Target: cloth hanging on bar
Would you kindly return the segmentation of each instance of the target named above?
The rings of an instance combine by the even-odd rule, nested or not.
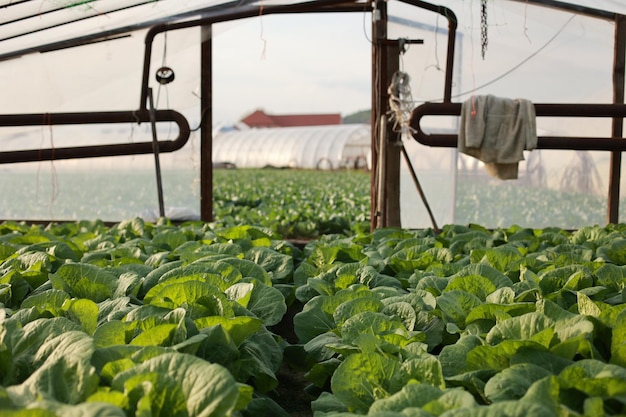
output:
[[[518,178],[518,162],[524,160],[523,151],[537,148],[537,139],[536,118],[534,105],[529,100],[504,98],[491,95],[473,96],[464,102],[461,111],[461,124],[458,139],[458,147],[459,151],[476,158],[485,163],[485,169],[490,175],[505,180]]]

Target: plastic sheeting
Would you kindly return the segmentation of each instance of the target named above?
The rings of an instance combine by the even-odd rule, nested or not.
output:
[[[280,167],[311,169],[332,169],[350,167],[366,167],[368,153],[370,149],[371,138],[369,126],[360,124],[337,125],[306,127],[272,128],[238,130],[221,133],[215,136],[213,143],[213,163],[230,163],[239,168]]]
[[[477,1],[443,0],[438,3],[448,7],[455,13],[458,21],[452,92],[452,102],[463,102],[475,95],[490,94],[503,97],[528,99],[536,103],[611,103],[613,99],[613,68],[615,25],[612,20],[537,5],[530,1],[487,1],[486,20],[481,18],[481,4]],[[485,174],[482,164],[471,158],[457,154],[456,149],[430,148],[419,144],[411,138],[405,138],[405,144],[439,223],[479,223],[494,227],[515,224],[534,227],[555,225],[571,229],[586,224],[605,223],[610,159],[610,152],[538,151],[526,152],[526,160],[520,166],[520,179],[513,181],[496,180]],[[411,45],[400,58],[401,68],[411,76],[411,91],[414,107],[426,102],[440,102],[443,98],[448,23],[444,16],[398,3],[391,2],[389,38],[423,39],[423,45]],[[585,118],[538,118],[539,133],[552,136],[611,136],[611,119]],[[426,227],[431,225],[409,177],[402,177],[403,226]],[[459,119],[455,117],[426,117],[421,126],[428,131],[458,132]],[[568,2],[574,4],[626,14],[626,2],[600,0]],[[483,34],[486,41],[483,58]],[[622,196],[626,190],[622,179]],[[622,220],[625,208],[622,203]]]
[[[221,8],[247,4],[245,0],[234,2],[215,0],[91,0],[85,1],[63,0],[0,0],[0,58],[13,57],[35,52],[48,51],[67,46],[113,38],[160,23],[191,18]]]

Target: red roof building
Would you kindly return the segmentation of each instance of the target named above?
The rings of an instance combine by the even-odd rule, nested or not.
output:
[[[302,126],[337,125],[342,123],[341,114],[309,114],[287,115],[270,115],[261,110],[257,110],[240,121],[252,128],[289,127]]]

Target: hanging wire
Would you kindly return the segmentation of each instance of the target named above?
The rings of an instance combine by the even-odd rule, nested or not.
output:
[[[425,66],[425,70],[427,70],[432,67],[433,67],[438,71],[443,71],[443,70],[440,65],[439,53],[438,51],[439,47],[438,44],[439,32],[439,19],[440,15],[438,14],[437,14],[435,19],[434,42],[434,54],[435,62],[436,63]]]
[[[50,118],[51,118],[50,114],[46,113],[43,116],[41,132],[40,154],[45,138],[46,127],[49,133],[52,156],[50,160],[51,174],[51,191],[49,203],[50,217],[52,220],[54,217],[53,212],[53,208],[59,193],[58,176],[54,159],[55,148],[54,144],[52,124]],[[35,198],[37,202],[39,199],[39,191],[41,167],[42,160],[40,159],[36,174],[36,189]]]
[[[472,93],[476,91],[492,84],[502,79],[521,67],[524,64],[529,61],[537,55],[554,41],[577,15],[573,14],[556,33],[547,42],[534,52],[516,65],[495,78],[479,86],[467,91],[460,93],[458,93],[455,97]]]
[[[524,32],[523,30],[524,35],[529,42],[530,43],[532,43],[530,38],[528,34],[528,26],[527,22],[528,18],[528,0],[526,0],[524,11],[524,22],[523,26],[524,28]]]
[[[369,44],[373,44],[373,41],[368,34],[367,22],[368,23],[366,16],[367,18],[367,3],[364,3],[363,16],[362,24],[363,34],[366,40]],[[374,11],[376,7],[376,3],[373,3],[374,10],[372,10],[372,15],[371,19],[373,20],[374,16]],[[372,21],[370,21],[370,26],[371,28]]]
[[[456,98],[473,93],[499,81],[520,68],[550,45],[565,29],[573,20],[578,15],[572,14],[568,20],[561,26],[557,32],[540,47],[528,56],[505,72],[494,78],[484,83],[469,90],[463,91],[453,95],[452,98]],[[441,101],[441,98],[432,98],[434,99],[415,101],[412,103],[415,105],[427,102],[432,102]],[[473,54],[471,54],[472,58]]]
[[[163,49],[161,64],[161,68],[163,68],[167,67],[167,46],[168,40],[167,38],[168,32],[164,32],[163,34],[164,38]],[[155,105],[158,109],[159,105],[160,95],[161,90],[161,86],[166,84],[160,83],[158,84],[157,90],[156,101]],[[166,103],[167,107],[169,107],[169,103]],[[166,90],[166,94],[167,96],[167,88]],[[166,96],[166,101],[168,99]]]
[[[260,59],[264,61],[266,57],[267,41],[264,36],[263,14],[264,10],[264,5],[262,0],[260,1],[259,10],[259,14],[260,30],[259,37],[263,45]]]
[[[170,109],[169,95],[169,91],[167,85],[170,82],[174,80],[174,73],[167,65],[167,58],[168,32],[164,32],[163,52],[162,54],[161,67],[159,71],[165,70],[171,73],[170,78],[164,82],[160,81],[158,83],[156,99],[155,108],[159,107],[161,88],[164,85],[165,99],[166,103],[165,107]],[[167,139],[171,138],[172,123],[168,123],[168,130]],[[160,73],[157,70],[157,79]]]

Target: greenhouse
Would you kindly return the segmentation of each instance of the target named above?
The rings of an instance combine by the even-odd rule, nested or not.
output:
[[[356,124],[308,127],[272,128],[233,130],[215,135],[213,143],[213,163],[231,163],[240,168],[258,168],[267,167],[313,169],[361,168],[367,167],[367,158],[370,151],[371,135],[369,126]]]
[[[0,416],[5,417],[523,417],[609,417],[626,415],[626,202],[624,119],[626,115],[626,3],[621,0],[355,0],[276,1],[238,0],[0,0],[0,345]],[[240,122],[253,109],[268,115],[333,115],[333,125],[246,127]]]
[[[96,218],[112,221],[159,209],[159,194],[165,205],[208,219],[213,216],[211,161],[237,165],[320,168],[364,166],[361,149],[339,156],[342,134],[331,147],[331,137],[320,139],[316,153],[328,149],[329,154],[286,155],[294,140],[263,152],[276,160],[241,162],[252,149],[238,150],[238,163],[224,160],[216,127],[235,124],[246,110],[270,105],[278,113],[338,112],[345,114],[371,106],[370,149],[365,155],[375,182],[383,166],[388,184],[371,188],[372,213],[389,211],[391,218],[380,224],[430,228],[434,224],[478,222],[498,227],[514,223],[538,227],[554,224],[570,228],[592,223],[615,222],[624,194],[620,153],[605,141],[619,136],[614,105],[606,116],[598,105],[619,102],[620,16],[624,6],[614,1],[598,3],[541,1],[535,3],[520,1],[491,2],[445,1],[438,5],[397,1],[388,3],[384,37],[392,43],[379,51],[394,58],[387,62],[372,53],[375,26],[363,25],[373,14],[360,3],[279,3],[270,7],[248,4],[173,3],[166,0],[130,3],[45,1],[2,2],[0,76],[7,81],[7,100],[0,102],[0,160],[3,177],[2,192],[15,196],[0,213],[0,218],[34,220]],[[565,104],[584,117],[537,116],[537,132],[544,137],[601,138],[590,146],[581,141],[554,146],[554,141],[524,154],[517,180],[500,181],[485,175],[482,162],[468,158],[434,132],[454,135],[459,128],[458,106],[475,95],[521,98],[540,104]],[[380,116],[388,117],[386,140],[395,141],[398,128],[403,131],[401,150],[397,145],[388,164],[380,164],[377,141],[381,134]],[[130,176],[146,178],[106,190],[106,173],[121,168]],[[96,204],[74,206],[72,190],[100,188]],[[400,102],[389,103],[389,89],[397,71],[406,81]],[[585,210],[568,211],[546,201],[555,196]],[[161,181],[156,178],[152,140],[159,142]],[[410,114],[423,104],[448,104],[453,107],[421,107],[412,124]],[[507,209],[489,214],[495,200],[507,203]],[[110,205],[118,192],[136,197]],[[151,126],[149,94],[155,111],[155,128]],[[158,193],[158,182],[165,182],[167,188]],[[310,34],[322,26],[327,28],[316,36]],[[427,114],[444,110],[455,114]],[[74,174],[88,170],[93,176]]]

